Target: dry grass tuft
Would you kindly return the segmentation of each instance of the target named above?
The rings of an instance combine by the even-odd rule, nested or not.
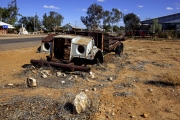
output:
[[[176,86],[180,86],[180,76],[179,71],[175,70],[177,71],[173,70],[170,70],[166,73],[162,74],[161,79],[162,77],[163,81],[170,83]]]
[[[151,53],[155,54],[158,53],[158,50],[153,49],[152,48]]]

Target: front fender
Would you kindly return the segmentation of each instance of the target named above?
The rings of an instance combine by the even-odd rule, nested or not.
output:
[[[103,63],[103,57],[101,49],[97,48],[93,48],[90,52],[87,57],[87,59],[92,60],[94,60],[95,57],[98,57]]]

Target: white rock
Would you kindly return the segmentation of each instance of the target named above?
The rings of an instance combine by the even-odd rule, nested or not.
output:
[[[78,114],[85,111],[89,104],[88,102],[88,98],[86,94],[83,92],[81,92],[75,96],[74,103],[75,109]]]
[[[37,85],[36,79],[32,78],[29,77],[29,79],[28,77],[26,82],[27,86],[32,87],[36,87]]]
[[[77,75],[73,75],[72,77],[76,79],[77,77]]]
[[[33,66],[31,66],[31,69],[35,69],[35,67]]]
[[[61,81],[62,84],[66,83],[64,82],[66,81]]]
[[[61,74],[65,77],[66,77],[66,74],[65,73]]]
[[[96,77],[93,75],[91,75],[92,80],[94,78]]]
[[[58,77],[62,75],[62,73],[61,72],[57,72],[56,75]]]
[[[70,80],[74,78],[71,76],[67,79]]]
[[[93,73],[91,72],[88,73],[91,75],[93,75]]]
[[[13,86],[13,84],[9,83],[8,86]]]
[[[108,80],[112,81],[114,79],[111,77],[109,77]]]
[[[85,88],[85,92],[88,92],[90,90],[86,89]]]
[[[94,91],[98,90],[94,87],[93,90]]]
[[[47,75],[44,74],[40,77],[44,78],[47,78]]]
[[[50,75],[50,70],[42,70],[41,73],[43,74]]]
[[[151,92],[153,92],[153,89],[151,88],[147,89]]]

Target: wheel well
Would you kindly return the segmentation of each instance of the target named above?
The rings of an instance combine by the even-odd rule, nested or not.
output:
[[[99,59],[99,62],[102,63],[104,62],[102,52],[100,51],[98,51],[95,56],[94,59]]]

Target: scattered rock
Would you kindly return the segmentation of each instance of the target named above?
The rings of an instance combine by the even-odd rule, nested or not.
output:
[[[86,73],[82,72],[81,75],[81,76],[83,79],[87,79],[87,77]]]
[[[86,94],[83,92],[81,92],[75,96],[74,103],[75,109],[78,114],[85,111],[89,104],[88,102],[88,98]]]
[[[41,73],[46,75],[50,76],[50,70],[42,70]]]
[[[144,113],[141,115],[141,117],[146,118],[147,118],[148,114]]]
[[[108,78],[109,81],[113,81],[113,78],[111,77]]]
[[[135,116],[131,115],[130,118],[135,118]]]
[[[132,92],[127,91],[125,92],[114,92],[113,95],[115,96],[119,96],[128,97],[134,95],[134,93]]]
[[[90,76],[92,79],[96,77],[94,75],[90,75]]]
[[[67,79],[69,80],[73,79],[73,76],[71,76]]]
[[[34,74],[37,74],[37,71],[36,70],[32,70],[33,75]]]
[[[77,75],[73,75],[72,77],[76,79],[77,77]]]
[[[66,83],[64,82],[66,81],[61,81],[62,84]]]
[[[151,88],[149,88],[148,91],[153,92],[153,89]]]
[[[64,73],[61,75],[64,77],[66,77],[66,74]]]
[[[113,116],[116,114],[113,112],[112,115]]]
[[[97,89],[95,87],[91,90],[96,91]]]
[[[36,87],[37,85],[36,79],[32,78],[29,77],[29,79],[28,77],[26,83],[28,87]]]
[[[85,92],[88,92],[90,90],[86,89],[85,88]]]
[[[60,72],[56,72],[56,76],[58,77],[62,75],[62,73]]]
[[[33,66],[31,66],[31,69],[37,69]]]
[[[9,83],[8,86],[13,86],[13,84]]]
[[[47,75],[43,74],[42,75],[41,77],[43,78],[47,78]]]
[[[90,75],[93,75],[93,72],[89,72]]]

